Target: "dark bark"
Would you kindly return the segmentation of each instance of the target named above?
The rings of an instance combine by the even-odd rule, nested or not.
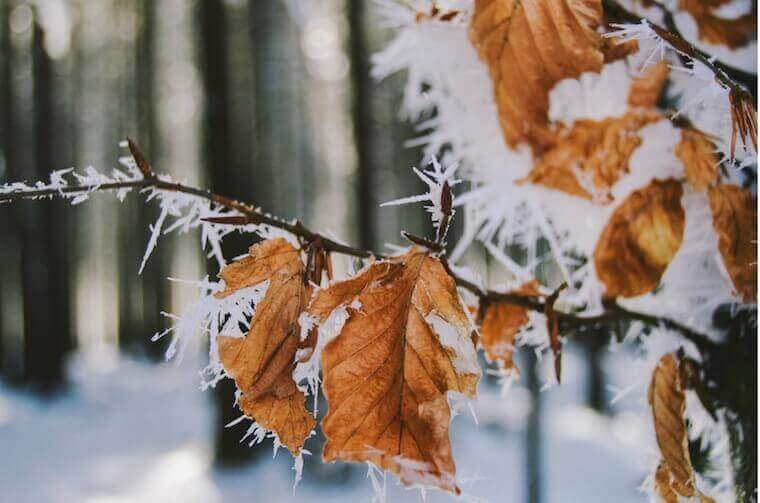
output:
[[[526,383],[531,395],[531,408],[527,419],[525,441],[525,484],[527,491],[527,502],[532,503],[539,503],[543,501],[542,484],[542,458],[541,409],[541,385],[537,369],[538,362],[534,352],[529,350],[524,352],[526,361],[524,366]]]
[[[137,89],[138,131],[147,139],[152,158],[159,159],[161,151],[160,139],[156,114],[157,102],[155,98],[155,68],[156,2],[152,0],[142,0],[142,29],[138,40],[137,71],[138,91]],[[164,327],[166,322],[161,313],[171,302],[171,290],[168,282],[170,253],[173,241],[169,240],[155,250],[144,272],[143,301],[144,325],[142,342],[148,346],[147,353],[156,359],[163,355],[168,344],[168,339],[151,342],[150,337]],[[155,221],[155,208],[148,208],[142,204],[140,215],[141,229],[145,230]]]
[[[231,143],[229,109],[229,72],[226,47],[227,21],[224,2],[220,0],[203,0],[198,10],[201,39],[200,58],[205,101],[203,139],[203,152],[204,170],[213,189],[217,191],[228,190],[233,196],[239,194],[240,188],[236,183],[231,161],[233,147]],[[234,428],[224,428],[227,424],[241,414],[234,406],[234,383],[230,380],[224,380],[217,385],[214,391],[215,405],[217,411],[215,427],[215,462],[220,466],[238,465],[250,459],[254,451],[240,441],[242,435],[241,426]],[[245,249],[240,240],[231,239],[225,240],[224,251],[227,257],[235,256]],[[214,274],[218,268],[216,264],[208,263],[209,273]]]
[[[167,280],[169,253],[171,249],[170,236],[162,237],[162,244],[154,250],[141,275],[137,275],[139,262],[148,238],[148,228],[154,223],[156,216],[156,206],[146,204],[139,198],[131,198],[124,216],[120,262],[120,329],[119,340],[120,346],[138,354],[143,354],[158,360],[164,353],[169,339],[163,338],[155,342],[151,342],[152,335],[162,330],[166,322],[160,313],[170,304],[170,288]],[[134,48],[134,60],[128,71],[134,71],[134,79],[127,79],[129,88],[125,94],[130,97],[128,110],[124,110],[127,131],[140,142],[141,147],[149,159],[160,159],[160,149],[157,125],[155,95],[155,18],[156,3],[151,0],[141,0],[138,6],[139,31]]]
[[[607,349],[609,340],[609,330],[605,328],[596,329],[596,334],[592,337],[587,338],[584,344],[586,348],[588,358],[589,376],[587,391],[587,401],[590,407],[601,413],[607,412],[608,399],[605,395],[605,377],[604,370],[602,366],[604,353]]]
[[[366,20],[367,2],[351,1],[348,8],[349,36],[349,50],[351,66],[352,95],[352,113],[355,145],[357,161],[357,186],[358,216],[357,220],[360,246],[370,249],[377,247],[376,218],[376,204],[373,191],[373,162],[371,135],[371,83],[369,73],[369,55],[366,36]]]
[[[24,209],[20,222],[22,238],[22,258],[21,263],[24,310],[24,375],[26,380],[42,391],[51,391],[62,386],[64,378],[64,359],[70,338],[66,305],[67,292],[61,276],[56,269],[62,267],[60,250],[55,249],[61,244],[60,233],[66,231],[57,226],[60,220],[54,216],[62,201],[52,204],[37,204]],[[34,145],[33,163],[26,166],[30,179],[44,179],[54,164],[54,148],[53,65],[44,47],[44,32],[35,19],[33,27],[32,55],[33,69],[33,109],[32,140],[28,143]]]
[[[11,85],[12,81],[11,48],[9,19],[10,15],[10,7],[9,2],[4,2],[0,11],[0,154],[0,183],[8,182],[9,166],[12,159],[12,115],[13,98]],[[9,296],[5,293],[9,288],[12,292],[11,276],[3,266],[0,270],[0,375],[5,374],[5,364],[7,357],[7,346],[8,332],[7,321],[4,317],[5,306]],[[0,245],[0,263],[7,265],[12,251],[15,236],[8,219],[0,219],[0,235],[5,236]]]

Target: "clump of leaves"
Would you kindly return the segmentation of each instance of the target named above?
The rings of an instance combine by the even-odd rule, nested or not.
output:
[[[565,78],[574,78],[585,72],[599,72],[604,63],[624,57],[636,49],[636,43],[618,45],[614,40],[602,36],[597,30],[603,20],[602,0],[585,0],[577,2],[548,2],[540,0],[508,1],[492,0],[478,0],[476,4],[470,28],[470,38],[490,70],[499,117],[506,142],[511,146],[526,141],[541,151],[555,142],[548,119],[549,103],[549,92],[556,83]]]
[[[253,418],[263,427],[275,433],[293,455],[297,455],[313,429],[315,421],[304,405],[305,397],[292,378],[296,353],[301,343],[299,317],[309,301],[311,287],[306,284],[304,272],[305,268],[298,251],[282,237],[252,246],[248,255],[224,268],[220,274],[227,287],[216,296],[223,297],[241,289],[269,281],[266,296],[257,306],[246,338],[217,337],[220,361],[227,375],[233,378],[242,394],[237,403],[246,415]]]

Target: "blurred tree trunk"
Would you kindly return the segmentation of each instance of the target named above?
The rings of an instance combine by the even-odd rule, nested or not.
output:
[[[5,24],[2,35],[2,61],[4,80],[3,98],[4,106],[2,119],[3,127],[3,146],[5,161],[3,177],[8,180],[27,179],[32,162],[29,142],[31,137],[32,84],[31,45],[32,30],[31,24],[15,27],[21,33],[14,33],[11,29],[11,17],[17,6],[11,2],[2,3]],[[24,295],[22,283],[22,220],[27,204],[13,204],[9,209],[9,218],[5,220],[7,233],[0,242],[0,251],[2,255],[2,320],[3,340],[3,370],[8,379],[15,383],[22,383],[25,377],[24,336],[25,327],[24,306]],[[31,20],[31,10],[25,12]]]
[[[538,361],[533,350],[524,351],[526,358],[526,383],[531,395],[531,407],[527,420],[525,440],[525,466],[527,497],[528,503],[539,503],[543,500],[541,472],[543,468],[542,464],[541,419],[541,385],[537,371]]]
[[[369,55],[365,25],[368,4],[365,2],[350,1],[348,7],[349,14],[348,19],[350,28],[349,37],[349,48],[353,96],[352,100],[354,135],[358,173],[357,181],[358,216],[357,221],[360,247],[371,249],[376,246],[375,215],[377,206],[374,202],[372,186],[372,178],[371,111],[370,106],[371,82],[369,72]]]
[[[63,246],[65,239],[61,234],[66,229],[61,227],[62,219],[54,214],[61,213],[62,201],[25,205],[19,216],[22,236],[22,258],[21,262],[24,315],[24,375],[26,380],[43,391],[50,391],[62,386],[64,377],[64,357],[70,342],[65,275],[58,271],[65,262]],[[44,33],[35,13],[32,29],[33,117],[31,132],[33,136],[21,143],[35,153],[24,166],[24,178],[34,180],[45,179],[54,165],[54,150],[55,118],[53,106],[53,64],[44,47]]]
[[[205,102],[203,141],[204,170],[214,191],[240,198],[244,198],[231,161],[233,147],[230,134],[229,99],[229,73],[227,47],[227,17],[225,11],[225,3],[221,0],[205,0],[200,3],[199,18],[201,33],[200,64],[203,77],[203,87]],[[244,423],[228,429],[224,426],[241,415],[240,411],[234,407],[234,381],[226,379],[218,383],[214,391],[216,415],[215,428],[215,462],[221,466],[239,464],[249,459],[255,451],[240,441],[247,427]],[[246,249],[240,238],[233,235],[225,239],[223,248],[226,257],[235,257]],[[209,263],[208,272],[213,273],[217,268],[216,264]]]
[[[425,190],[424,184],[412,172],[412,166],[422,166],[421,148],[404,148],[405,143],[416,136],[413,125],[399,117],[405,84],[406,75],[395,74],[375,83],[370,77],[370,55],[385,46],[392,32],[376,19],[375,5],[370,2],[349,2],[350,50],[354,96],[353,101],[354,139],[357,151],[357,220],[361,245],[377,250],[386,243],[401,243],[400,231],[405,230],[418,235],[432,236],[432,228],[428,217],[419,205],[379,208],[380,203],[408,195],[420,193]]]
[[[166,348],[167,338],[152,343],[151,336],[160,331],[164,323],[160,313],[170,304],[169,288],[166,280],[168,255],[167,237],[162,237],[163,244],[154,250],[142,273],[138,277],[138,267],[148,239],[148,230],[156,218],[156,206],[145,203],[144,198],[136,194],[123,203],[128,207],[122,212],[122,230],[119,235],[122,244],[120,248],[119,343],[121,347],[140,354],[145,354],[155,359],[160,358]],[[156,124],[155,77],[155,3],[151,0],[142,0],[135,6],[137,29],[135,42],[126,47],[132,49],[133,61],[125,70],[132,78],[126,79],[126,107],[122,111],[126,134],[133,136],[149,160],[157,160],[160,156]]]
[[[264,0],[252,0],[249,4],[251,53],[253,57],[255,100],[254,163],[256,167],[255,173],[249,172],[247,176],[254,180],[254,201],[267,210],[286,218],[302,218],[310,212],[311,201],[314,197],[311,146],[311,139],[305,112],[306,83],[308,78],[301,49],[299,31],[288,13],[284,2],[272,2]]]
[[[11,7],[10,2],[3,2],[0,8],[0,141],[0,184],[10,180],[10,168],[13,162],[13,142],[12,133],[13,129],[12,52],[10,29],[10,19]],[[15,232],[11,223],[13,218],[1,218],[0,223],[0,235],[5,237],[0,242],[0,305],[0,376],[7,373],[7,362],[10,358],[8,348],[10,340],[9,305],[13,293],[18,287],[13,281],[14,259],[13,254],[17,244]]]
[[[587,391],[587,402],[592,408],[601,413],[606,413],[608,401],[605,397],[605,381],[604,370],[602,366],[604,353],[609,344],[609,330],[603,327],[594,331],[590,336],[584,339],[583,343],[586,349],[589,372],[589,377]]]
[[[10,75],[11,70],[10,65],[9,9],[8,2],[4,2],[0,10],[0,117],[4,118],[0,123],[0,183],[5,183],[7,179],[9,148],[9,108],[12,102],[12,98],[9,93]],[[3,292],[7,287],[8,275],[0,267],[0,376],[4,374],[4,343],[4,334],[6,330],[4,322],[4,299]],[[9,219],[0,219],[0,235],[10,236]],[[0,245],[0,264],[5,265],[9,251],[5,250],[9,245],[3,239],[4,243]]]
[[[155,0],[141,0],[141,27],[136,45],[137,51],[137,103],[139,136],[145,140],[145,145],[150,159],[159,159],[161,154],[160,138],[157,128],[157,111],[155,67],[156,55],[155,47],[156,15],[157,6]],[[147,352],[154,358],[160,358],[164,353],[169,339],[151,342],[151,336],[161,330],[165,323],[164,317],[159,313],[171,304],[171,290],[168,284],[169,257],[170,244],[166,243],[154,250],[151,261],[143,273],[143,328],[142,343],[147,346]],[[155,221],[155,209],[143,203],[140,207],[140,228],[144,230]]]

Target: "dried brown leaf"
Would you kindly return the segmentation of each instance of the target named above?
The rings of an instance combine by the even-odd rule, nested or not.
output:
[[[701,493],[696,486],[695,474],[689,454],[687,429],[684,417],[686,403],[679,362],[674,354],[666,354],[660,360],[653,373],[648,393],[648,400],[652,409],[656,439],[662,455],[662,459],[655,473],[655,488],[666,503],[679,502],[679,496],[689,498],[698,497],[701,503],[714,503],[713,499]]]
[[[448,430],[451,415],[445,393],[452,390],[474,397],[478,374],[469,323],[459,301],[454,281],[447,273],[441,262],[419,248],[414,248],[403,256],[371,265],[356,276],[318,292],[310,307],[310,313],[323,321],[338,307],[347,306],[348,318],[340,333],[326,345],[323,354],[324,390],[330,409],[323,423],[323,431],[327,439],[323,454],[325,461],[340,460],[358,462],[369,461],[398,475],[404,483],[425,483],[458,493]]]
[[[310,291],[304,280],[304,265],[298,251],[284,239],[277,238],[254,245],[249,249],[249,255],[225,267],[219,274],[227,286],[218,296],[223,297],[243,288],[269,281],[265,297],[258,303],[246,338],[221,336],[217,338],[220,360],[226,373],[234,379],[243,396],[239,403],[240,408],[263,427],[276,433],[282,443],[293,455],[297,455],[314,427],[315,419],[304,407],[305,396],[297,387],[292,377],[296,352],[299,346],[300,332],[298,318],[308,302]]]
[[[624,173],[629,172],[629,161],[632,154],[642,141],[636,132],[646,125],[661,120],[662,116],[654,111],[639,109],[628,112],[622,117],[605,119],[600,121],[588,120],[577,121],[567,132],[559,134],[555,146],[540,156],[528,176],[523,181],[541,185],[579,197],[605,202],[611,201],[610,189]]]
[[[656,439],[665,464],[670,475],[670,487],[681,496],[691,497],[696,494],[694,472],[689,455],[687,430],[684,418],[684,414],[686,403],[680,376],[678,362],[673,354],[666,354],[661,359],[654,371],[648,393],[648,400],[652,409]]]
[[[681,130],[681,140],[674,150],[675,154],[683,163],[686,179],[695,191],[704,192],[717,178],[720,160],[713,142],[708,135],[694,128],[688,127]]]
[[[738,295],[746,302],[756,302],[757,295],[757,203],[749,191],[741,187],[733,185],[720,184],[710,188],[708,194],[713,217],[713,226],[718,237],[718,248],[729,276]]]
[[[750,41],[756,38],[757,27],[756,22],[757,14],[756,5],[753,1],[753,8],[741,16],[732,19],[719,17],[715,13],[715,9],[726,2],[720,1],[692,0],[679,0],[679,7],[690,14],[694,19],[697,25],[699,39],[708,43],[725,46],[734,49],[744,46]]]
[[[571,2],[550,0],[477,0],[469,31],[470,39],[490,71],[501,126],[506,143],[513,147],[519,143],[526,142],[541,150],[553,144],[554,139],[549,127],[548,113],[549,105],[549,92],[556,83],[566,78],[574,78],[585,72],[599,72],[605,62],[623,57],[635,49],[635,44],[616,45],[615,41],[605,38],[595,30],[604,21],[601,0],[576,0]]]
[[[730,105],[732,124],[732,131],[730,147],[730,159],[734,161],[736,148],[737,139],[741,139],[746,148],[751,144],[757,152],[757,115],[753,98],[746,90],[739,88],[733,88],[729,94]]]
[[[667,465],[664,460],[661,460],[655,472],[654,480],[655,490],[665,503],[678,503],[678,494],[673,489],[671,482],[671,475]]]
[[[647,186],[632,193],[613,213],[606,225],[596,245],[594,260],[597,275],[604,285],[606,297],[631,297],[644,294],[654,289],[682,242],[685,223],[685,214],[681,204],[682,188],[680,183],[672,179],[662,181],[655,179]]]
[[[500,361],[503,369],[519,373],[513,359],[514,347],[515,340],[521,328],[529,322],[528,311],[525,307],[505,302],[493,302],[486,306],[480,328],[480,343],[490,361]],[[539,284],[536,280],[533,280],[508,293],[512,294],[530,296],[540,295]]]
[[[629,106],[649,109],[654,108],[657,104],[661,95],[670,71],[668,64],[664,60],[647,68],[641,75],[634,78],[629,91],[628,102]]]

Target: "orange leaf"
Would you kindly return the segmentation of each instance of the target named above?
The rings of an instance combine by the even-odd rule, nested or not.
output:
[[[538,184],[576,196],[605,202],[612,199],[608,192],[621,175],[629,172],[629,161],[632,154],[642,141],[636,132],[646,125],[661,120],[662,116],[656,112],[642,109],[628,112],[622,117],[599,120],[578,120],[568,132],[559,134],[555,146],[539,157],[531,172],[522,181]]]
[[[671,354],[667,354],[662,357],[653,374],[648,393],[648,400],[652,409],[656,438],[666,466],[671,475],[671,485],[675,491],[684,496],[690,497],[695,495],[694,474],[688,450],[688,439],[684,416],[686,402],[681,383],[677,359]]]
[[[606,225],[597,243],[594,253],[594,261],[597,275],[605,286],[605,296],[609,298],[618,296],[631,297],[644,294],[654,289],[682,242],[685,224],[685,215],[681,203],[682,185],[673,179],[662,181],[655,179],[646,187],[633,192],[613,213]]]
[[[601,0],[579,0],[571,2],[551,0],[477,0],[469,31],[470,39],[490,71],[501,127],[507,144],[512,147],[526,141],[541,150],[554,143],[548,120],[549,92],[556,83],[566,78],[574,78],[585,72],[599,72],[605,62],[625,56],[635,49],[635,44],[616,45],[614,41],[605,38],[595,30],[604,21]]]
[[[529,320],[527,308],[505,302],[495,302],[487,305],[485,310],[480,328],[480,343],[490,361],[500,361],[504,369],[519,372],[513,360],[514,346],[515,340],[521,328],[527,324]],[[513,294],[531,296],[539,295],[538,283],[535,279],[508,293]]]
[[[244,393],[239,402],[240,408],[263,427],[276,433],[280,441],[295,457],[315,426],[314,418],[304,407],[305,396],[297,387],[292,377],[295,355],[299,345],[300,333],[298,319],[311,294],[304,281],[304,266],[298,251],[284,239],[277,238],[254,245],[249,249],[249,255],[225,267],[219,274],[226,284],[226,289],[216,295],[223,297],[239,289],[269,281],[265,297],[256,307],[248,335],[244,338],[221,336],[217,338],[220,360],[227,374],[234,378],[237,386]]]
[[[727,271],[736,291],[745,302],[755,302],[757,298],[757,203],[748,190],[734,185],[720,184],[710,188],[708,194],[713,217],[713,226],[718,237],[718,247]]]
[[[688,127],[681,130],[681,140],[674,150],[675,154],[683,162],[686,179],[695,191],[704,192],[716,180],[720,161],[714,145],[709,136],[696,129]]]
[[[654,478],[655,489],[665,503],[678,503],[678,494],[673,490],[671,479],[671,475],[666,463],[662,460],[661,460],[656,470]]]
[[[448,431],[451,416],[445,393],[452,390],[474,397],[479,373],[468,320],[460,304],[454,281],[440,262],[418,247],[403,256],[371,265],[355,277],[335,284],[316,294],[309,311],[323,322],[335,308],[348,305],[348,318],[340,333],[326,345],[323,354],[324,392],[328,401],[329,411],[323,422],[323,431],[327,439],[323,454],[325,461],[340,460],[358,462],[369,461],[398,475],[404,483],[430,484],[458,493]]]
[[[688,438],[684,415],[686,404],[678,361],[673,354],[666,354],[660,360],[653,373],[648,393],[648,400],[652,409],[655,433],[662,458],[655,474],[655,488],[666,503],[678,502],[678,495],[689,498],[698,496],[702,503],[714,502],[696,489],[695,475],[688,448]]]
[[[730,159],[734,161],[736,148],[737,139],[741,139],[747,149],[751,143],[756,153],[757,149],[757,114],[752,96],[746,90],[739,88],[733,88],[729,94],[729,99],[731,107],[732,132],[730,144]]]
[[[753,1],[753,8],[742,16],[732,19],[718,17],[714,12],[717,8],[725,2],[721,1],[691,0],[679,0],[679,7],[690,14],[694,19],[697,25],[699,39],[705,42],[718,45],[724,45],[732,49],[736,49],[745,45],[756,37],[756,3]]]
[[[645,70],[642,75],[634,78],[629,91],[628,104],[632,107],[653,108],[657,105],[670,71],[668,64],[663,60]]]

